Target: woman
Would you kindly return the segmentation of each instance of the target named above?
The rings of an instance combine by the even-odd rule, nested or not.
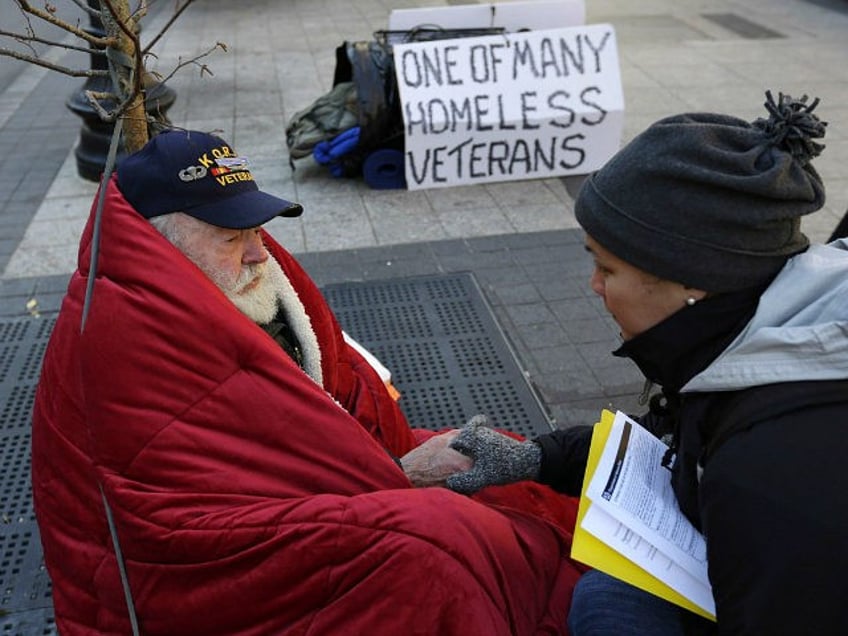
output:
[[[768,117],[751,123],[720,114],[687,114],[660,120],[634,139],[583,185],[574,208],[596,266],[590,282],[621,329],[623,344],[613,355],[631,358],[650,382],[662,388],[639,421],[659,436],[667,436],[674,454],[671,477],[680,508],[705,535],[718,623],[710,623],[603,574],[591,570],[578,582],[568,623],[573,634],[847,634],[848,513],[843,505],[846,480],[842,468],[848,453],[848,241],[812,246],[800,230],[800,217],[823,207],[825,187],[810,161],[821,152],[825,125],[812,112],[818,103],[767,94]],[[580,492],[591,433],[590,426],[574,426],[521,444],[474,422],[450,440],[451,447],[474,460],[472,469],[446,478],[448,487],[468,494],[488,485],[533,478],[572,495]]]

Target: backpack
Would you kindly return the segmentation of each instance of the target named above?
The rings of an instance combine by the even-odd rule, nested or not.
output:
[[[502,28],[445,30],[440,28],[421,27],[410,31],[377,31],[372,41],[344,42],[336,48],[336,64],[332,89],[306,108],[294,114],[286,128],[286,140],[289,151],[290,164],[294,169],[294,160],[312,155],[316,145],[322,142],[330,142],[357,125],[360,129],[356,143],[346,147],[344,156],[338,158],[337,176],[354,176],[360,174],[363,161],[372,152],[380,148],[404,149],[404,130],[392,51],[392,42],[424,41],[504,32]]]
[[[291,161],[311,155],[316,144],[332,139],[341,133],[357,125],[359,117],[357,101],[357,89],[352,81],[338,83],[326,94],[320,97],[309,106],[293,115],[286,127],[286,140]]]

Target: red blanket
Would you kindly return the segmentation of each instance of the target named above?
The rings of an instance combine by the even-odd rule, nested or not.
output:
[[[143,634],[346,634],[509,635],[562,633],[577,569],[568,559],[574,504],[537,485],[490,489],[472,500],[441,488],[413,489],[394,459],[416,445],[415,437],[374,371],[342,339],[339,327],[319,292],[295,261],[267,235],[265,239],[305,306],[321,349],[322,386],[298,368],[271,338],[239,312],[202,273],[129,206],[112,180],[107,186],[99,260],[91,308],[82,335],[79,323],[91,256],[91,221],[81,241],[79,262],[46,353],[34,408],[32,469],[36,510],[53,591],[58,625],[63,634],[128,634],[129,621],[101,495],[101,486],[112,509]]]

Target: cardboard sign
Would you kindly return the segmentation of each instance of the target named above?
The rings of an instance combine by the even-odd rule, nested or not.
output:
[[[577,27],[395,45],[394,58],[405,129],[405,173],[409,190],[476,183],[582,174],[596,170],[618,150],[622,134],[624,105],[613,26],[600,24]]]
[[[585,23],[585,5],[583,0],[541,0],[518,2],[473,4],[444,7],[431,7],[393,10],[389,17],[389,30],[396,31],[409,30],[424,26],[437,26],[444,29],[499,27],[510,32],[525,30],[546,29],[577,26]]]

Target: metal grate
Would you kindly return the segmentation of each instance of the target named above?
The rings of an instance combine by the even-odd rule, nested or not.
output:
[[[0,319],[0,635],[31,636],[57,633],[53,619],[52,598],[50,581],[43,563],[42,552],[32,503],[30,469],[31,413],[36,385],[45,348],[55,322],[55,316]]]
[[[342,327],[393,372],[393,382],[402,395],[400,404],[412,426],[435,429],[458,426],[477,413],[486,413],[494,425],[529,437],[552,430],[551,421],[526,379],[471,274],[460,273],[430,277],[330,285],[323,290]]]
[[[20,612],[4,618],[0,622],[0,635],[7,636],[45,636],[58,634],[52,609],[41,609],[36,610]]]
[[[17,429],[21,427],[29,427],[32,408],[34,400],[35,388],[35,383],[31,384],[25,384],[10,386],[8,390],[3,392],[5,397],[0,408],[0,427],[4,431],[11,429]]]
[[[395,384],[402,394],[401,405],[413,426],[437,429],[461,425],[473,414],[485,412],[496,426],[528,436],[552,430],[551,423],[527,381],[471,274],[452,275],[327,286],[323,291],[343,327],[393,370]],[[55,316],[0,319],[0,516],[0,635],[29,636],[56,634],[49,577],[45,569],[32,504],[30,471],[31,411],[44,351],[55,321]]]
[[[2,474],[2,483],[0,483],[0,520],[5,525],[35,520],[32,503],[30,471],[30,444],[31,438],[28,430],[13,434],[3,434],[0,438],[0,474]]]
[[[15,385],[37,381],[41,362],[46,344],[55,322],[55,317],[30,317],[0,320],[0,385],[8,383]]]
[[[37,527],[34,521],[22,524],[14,524],[0,533],[0,587],[0,608],[10,612],[19,612],[48,609],[52,611],[52,597],[50,581],[43,563],[42,552]],[[0,622],[0,629],[4,628],[4,622]],[[14,619],[14,613],[9,616]]]

